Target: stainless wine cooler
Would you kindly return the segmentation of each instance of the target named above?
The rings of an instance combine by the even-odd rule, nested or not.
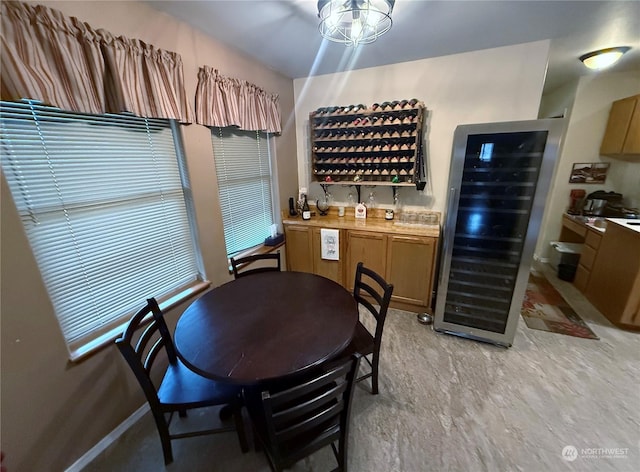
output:
[[[520,313],[545,203],[565,123],[562,119],[540,120],[458,126],[455,132],[449,182],[449,192],[443,232],[443,256],[441,262],[434,323],[434,330],[511,347]]]

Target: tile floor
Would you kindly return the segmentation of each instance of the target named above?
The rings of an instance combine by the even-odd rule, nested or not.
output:
[[[397,310],[390,310],[383,339],[380,395],[372,396],[359,384],[356,390],[349,447],[349,470],[357,472],[488,471],[640,471],[640,334],[616,329],[568,283],[558,280],[549,266],[540,266],[542,271],[597,334],[601,340],[584,339],[530,329],[520,320],[513,347],[508,349],[439,333],[417,322],[414,314]],[[267,472],[269,468],[262,453],[241,454],[235,433],[174,441],[174,462],[165,470],[184,471]],[[151,416],[147,414],[88,466],[87,471],[156,471],[165,469],[160,444]],[[328,448],[295,465],[294,471],[327,471],[335,466]],[[562,451],[565,446],[574,446],[579,453],[574,461],[563,460]],[[215,410],[200,417],[192,415],[188,421],[206,421],[217,418]]]

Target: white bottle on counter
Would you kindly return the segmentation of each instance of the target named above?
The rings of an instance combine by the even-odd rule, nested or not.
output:
[[[366,218],[367,207],[362,202],[355,206],[355,218],[367,219]]]

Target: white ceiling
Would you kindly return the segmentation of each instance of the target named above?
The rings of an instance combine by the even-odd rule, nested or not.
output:
[[[579,55],[601,48],[626,45],[633,48],[609,71],[640,70],[640,1],[571,1],[397,0],[393,13],[393,27],[373,44],[363,45],[355,49],[322,40],[318,32],[317,2],[312,0],[271,0],[197,1],[183,0],[179,1],[147,1],[150,5],[181,20],[291,78],[297,78],[376,66],[547,39],[551,39],[551,49],[545,91],[549,91],[579,76],[591,74],[578,60]]]

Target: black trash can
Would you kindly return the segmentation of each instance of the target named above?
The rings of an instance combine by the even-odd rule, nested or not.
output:
[[[574,280],[577,268],[577,265],[565,264],[558,264],[558,278],[565,281],[572,282]]]

